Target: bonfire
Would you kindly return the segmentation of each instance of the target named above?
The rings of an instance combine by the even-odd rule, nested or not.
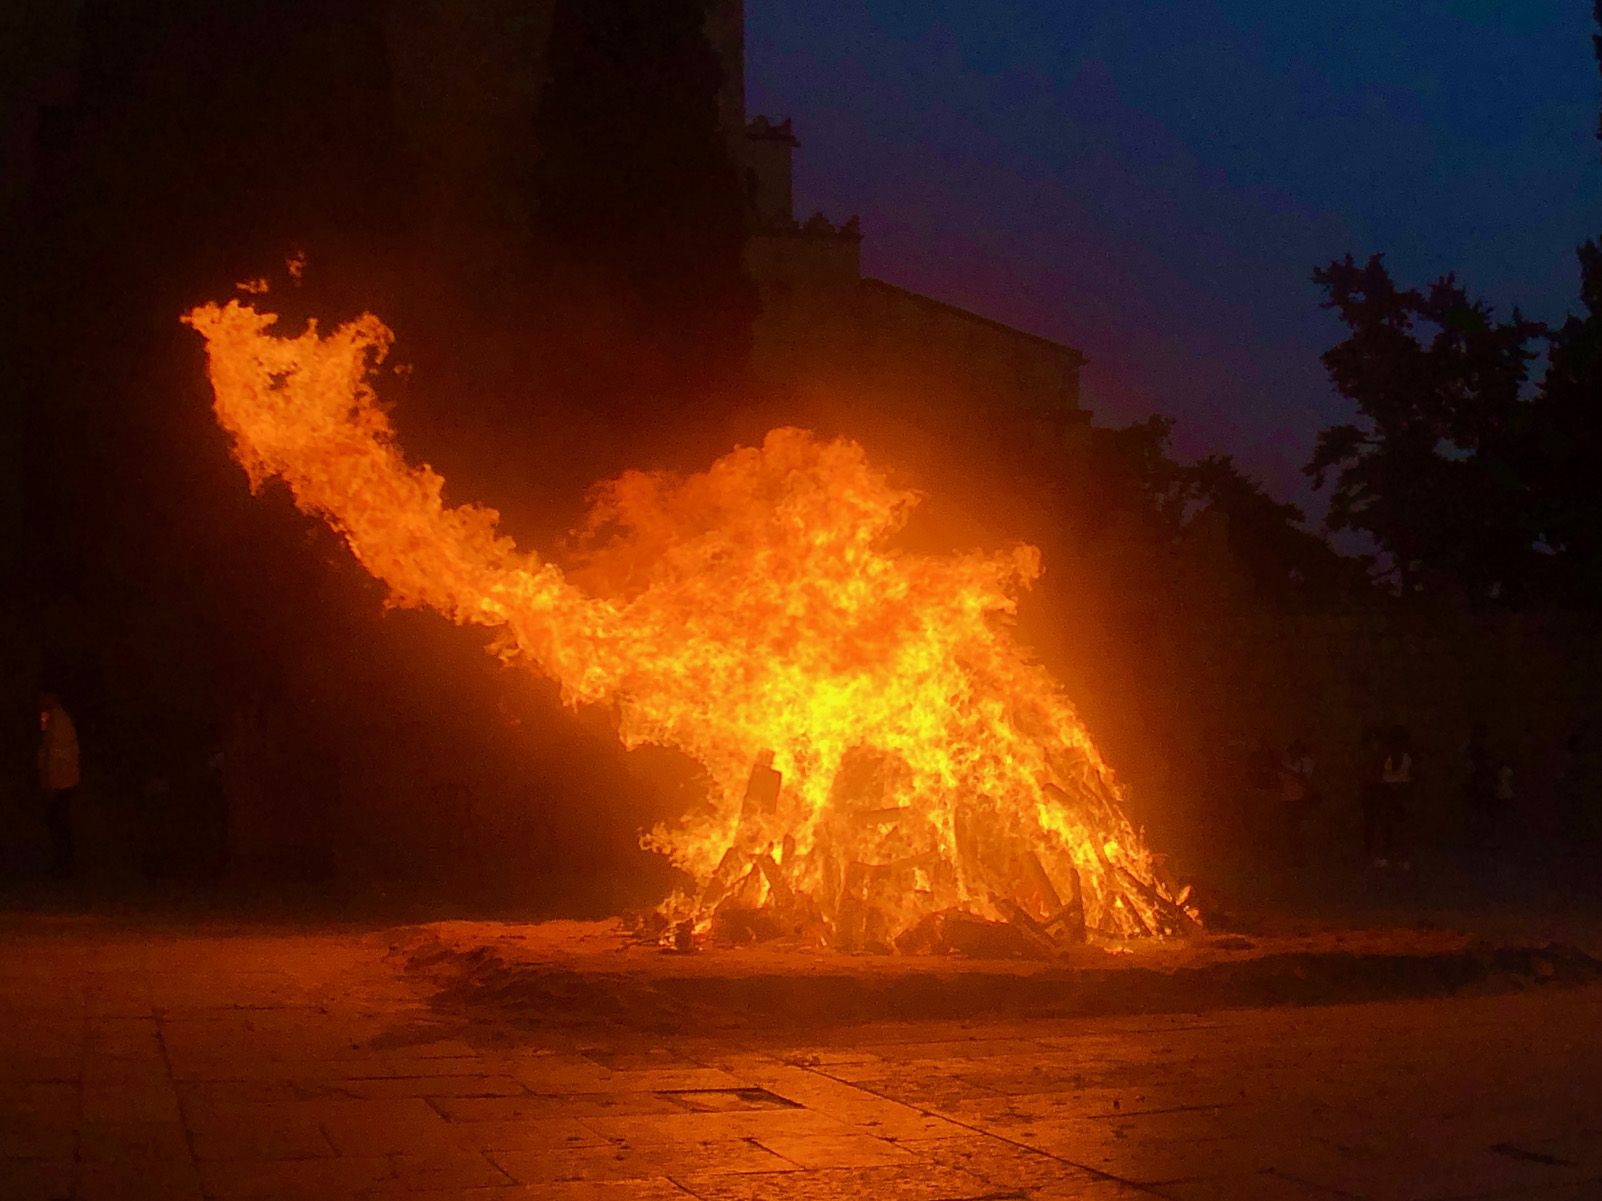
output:
[[[1015,598],[1042,570],[1036,549],[929,556],[895,545],[919,496],[892,484],[856,443],[784,427],[689,477],[632,471],[599,488],[583,532],[581,572],[516,547],[486,506],[446,506],[438,473],[406,460],[373,384],[393,334],[372,314],[329,331],[278,332],[276,315],[236,300],[198,307],[184,319],[205,339],[216,414],[255,490],[282,480],[300,510],[328,522],[399,607],[422,607],[493,632],[490,647],[506,664],[555,679],[568,706],[606,705],[623,745],[676,747],[705,769],[706,803],[641,835],[694,883],[664,900],[655,923],[667,943],[786,936],[849,950],[941,951],[996,927],[1043,951],[1083,940],[1181,932],[1199,921],[1185,891],[1172,889],[1126,814],[1119,786],[1060,687],[1015,636]]]

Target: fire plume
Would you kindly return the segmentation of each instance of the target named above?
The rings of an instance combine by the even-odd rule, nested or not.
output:
[[[567,705],[609,705],[625,746],[662,745],[683,750],[706,770],[706,804],[643,837],[696,882],[662,909],[681,929],[760,928],[761,919],[845,948],[929,945],[920,933],[943,914],[1006,920],[1038,940],[1175,931],[1196,916],[1155,877],[1151,855],[1124,813],[1117,784],[1059,686],[1016,640],[1011,625],[1016,593],[1041,571],[1036,549],[932,557],[892,546],[918,496],[893,486],[855,443],[782,428],[689,477],[629,472],[600,489],[583,533],[581,562],[569,572],[513,545],[488,507],[445,505],[439,474],[406,461],[370,381],[393,337],[371,314],[324,334],[313,324],[296,337],[274,333],[275,315],[234,300],[197,308],[184,319],[205,338],[216,412],[254,489],[280,478],[301,510],[329,522],[398,606],[421,607],[494,631],[495,654],[556,680]]]

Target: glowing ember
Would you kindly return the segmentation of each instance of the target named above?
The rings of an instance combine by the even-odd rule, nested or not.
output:
[[[325,518],[399,606],[421,606],[498,632],[493,648],[503,659],[555,678],[567,703],[611,706],[623,744],[678,747],[706,768],[708,802],[677,825],[644,836],[696,881],[696,891],[665,902],[668,918],[747,934],[783,930],[844,947],[933,946],[932,925],[999,918],[1036,940],[1070,940],[1085,930],[1119,936],[1182,928],[1196,915],[1154,878],[1150,854],[1124,814],[1113,778],[1057,684],[1018,644],[1009,626],[1016,591],[1039,574],[1038,551],[933,557],[890,547],[918,497],[889,485],[856,444],[781,428],[688,478],[631,472],[605,486],[587,522],[583,586],[500,535],[494,510],[443,505],[441,476],[405,461],[369,380],[393,335],[371,314],[323,336],[313,326],[295,338],[270,333],[277,317],[237,302],[199,307],[185,318],[206,340],[217,417],[255,488],[281,477],[301,511]]]

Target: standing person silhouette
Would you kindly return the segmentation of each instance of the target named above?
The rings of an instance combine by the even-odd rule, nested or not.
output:
[[[1279,777],[1279,797],[1281,804],[1281,820],[1284,839],[1292,864],[1299,869],[1305,866],[1307,830],[1318,798],[1317,790],[1313,782],[1314,760],[1306,741],[1295,739],[1289,745],[1280,766]]]
[[[1498,765],[1490,745],[1489,729],[1485,723],[1477,722],[1472,727],[1464,752],[1467,769],[1464,796],[1468,830],[1470,839],[1483,847],[1492,844],[1497,824],[1496,806]]]
[[[1364,855],[1378,868],[1382,852],[1383,823],[1382,810],[1384,801],[1381,782],[1385,753],[1385,737],[1378,726],[1367,726],[1362,733],[1359,754],[1359,797]]]
[[[1382,835],[1374,865],[1382,868],[1393,864],[1404,872],[1412,869],[1410,842],[1408,832],[1414,769],[1408,732],[1403,725],[1393,726],[1387,738],[1380,779]]]
[[[74,723],[56,694],[46,691],[39,695],[39,721],[40,735],[37,760],[39,782],[44,801],[53,857],[53,873],[59,878],[69,878],[73,872],[74,860],[71,801],[80,781],[79,745]]]

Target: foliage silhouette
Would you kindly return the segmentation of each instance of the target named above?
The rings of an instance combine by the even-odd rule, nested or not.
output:
[[[1378,254],[1360,266],[1350,255],[1314,272],[1315,281],[1348,330],[1348,337],[1322,356],[1332,382],[1358,409],[1358,421],[1322,430],[1306,470],[1317,488],[1335,481],[1326,522],[1330,529],[1361,531],[1384,553],[1391,582],[1404,593],[1458,593],[1478,602],[1602,605],[1602,247],[1588,239],[1577,251],[1582,312],[1553,329],[1524,318],[1516,308],[1505,322],[1448,274],[1424,290],[1398,288]],[[1544,355],[1547,369],[1535,389],[1529,388],[1531,364]],[[1593,50],[1602,72],[1602,35],[1592,36]],[[1602,28],[1602,0],[1595,0],[1593,18]]]
[[[1450,580],[1477,599],[1506,599],[1528,587],[1539,531],[1530,502],[1526,469],[1532,415],[1525,389],[1541,326],[1514,311],[1509,320],[1498,320],[1489,306],[1470,297],[1454,276],[1445,276],[1424,290],[1398,288],[1378,254],[1360,265],[1349,256],[1313,273],[1350,335],[1322,356],[1334,387],[1357,405],[1359,421],[1322,430],[1306,470],[1318,488],[1335,479],[1327,526],[1366,533],[1386,555],[1388,573],[1404,593]]]

